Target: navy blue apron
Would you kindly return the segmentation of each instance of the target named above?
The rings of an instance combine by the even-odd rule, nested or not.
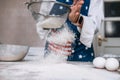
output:
[[[67,19],[66,23],[68,24],[69,29],[73,31],[75,34],[75,40],[73,44],[72,45],[72,49],[75,50],[71,53],[70,57],[69,55],[67,60],[70,61],[80,61],[89,62],[93,61],[94,57],[94,53],[93,46],[92,44],[91,48],[86,47],[85,45],[80,42],[80,32],[78,31],[76,26],[74,25]],[[84,0],[84,3],[80,12],[81,14],[87,16],[88,14],[89,7],[90,3],[90,0]],[[62,2],[66,4],[70,5],[74,2],[71,0],[58,0],[56,1]],[[49,53],[49,50],[47,49],[49,44],[48,42],[46,43],[45,52],[46,50],[45,54]],[[52,8],[55,8],[59,6],[59,5],[56,6]]]

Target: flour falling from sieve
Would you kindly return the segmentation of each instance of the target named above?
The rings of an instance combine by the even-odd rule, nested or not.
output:
[[[72,31],[71,32],[67,26],[67,24],[64,24],[64,28],[63,26],[62,30],[58,30],[55,34],[54,31],[49,37],[48,35],[47,40],[50,44],[51,43],[64,46],[68,45],[66,46],[71,46],[71,43],[73,43],[75,39],[75,35]],[[54,57],[55,57],[56,54],[56,57],[59,58],[55,61],[61,61],[59,60],[63,61],[66,60],[67,56],[64,55],[68,55],[72,53],[71,52],[67,52],[66,50],[70,50],[73,48],[71,47],[67,48],[61,47],[60,49],[56,49],[56,50],[51,52],[51,53],[49,54],[55,54]],[[51,55],[50,56],[52,59],[56,59],[57,58],[52,58],[53,55],[52,56]],[[69,45],[68,42],[71,42]]]
[[[55,33],[47,38],[47,41],[53,43],[61,45],[64,45],[68,43],[66,42],[72,42],[70,43],[74,42],[75,38],[75,34],[71,31],[70,31],[68,27],[67,29],[67,24],[65,24],[65,27],[61,30],[56,33]]]

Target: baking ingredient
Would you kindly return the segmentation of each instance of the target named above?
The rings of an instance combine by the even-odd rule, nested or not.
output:
[[[67,24],[64,24],[64,28],[62,25],[63,28],[61,28],[55,33],[53,32],[52,34],[52,32],[48,34],[47,34],[43,32],[42,31],[44,30],[41,30],[40,25],[41,24],[40,21],[37,25],[37,31],[40,36],[44,34],[45,34],[47,35],[43,35],[48,37],[44,38],[49,42],[52,43],[65,46],[66,45],[68,45],[67,43],[69,42],[73,43],[71,42],[74,42],[75,38],[75,34],[68,28]],[[57,52],[54,51],[50,51],[48,56],[47,54],[46,60],[45,58],[44,62],[45,62],[49,61],[53,63],[54,61],[55,63],[60,61],[61,59],[61,61],[66,60],[66,57],[68,56],[64,56],[71,53],[65,51],[66,49],[67,48],[61,48],[61,49],[56,51]],[[51,23],[51,25],[55,24],[56,23],[52,23],[49,21],[47,22]],[[68,47],[67,50],[71,50],[71,46],[69,49]],[[70,45],[71,45],[70,43],[69,46]]]
[[[37,62],[28,63],[30,62],[26,63],[22,63],[18,64],[18,62],[16,65],[12,65],[9,67],[1,70],[0,75],[0,76],[4,76],[6,73],[6,76],[9,76],[4,79],[8,80],[15,80],[13,79],[18,80],[120,80],[120,75],[116,73],[107,71],[103,69],[97,69],[93,68],[89,65],[82,64],[76,63],[79,65],[73,64],[64,63],[50,64],[43,64],[38,62],[40,61],[35,61]]]
[[[119,61],[117,59],[113,58],[109,58],[106,60],[105,67],[106,69],[112,71],[117,70],[119,67]]]
[[[105,62],[106,62],[105,58],[101,57],[96,57],[93,61],[93,65],[97,68],[104,68],[105,66]]]
[[[22,62],[7,62],[9,63],[4,62],[0,62],[0,80],[120,80],[120,74],[119,74],[115,72],[111,72],[104,69],[97,69],[92,67],[91,63],[87,62],[66,62],[54,63],[50,63],[50,61],[44,63],[40,60],[43,59],[44,52],[44,48],[40,49],[32,48],[29,51],[28,56],[26,56],[24,61]]]
[[[50,43],[59,45],[63,46],[67,46],[65,45],[69,46],[74,42],[75,38],[75,35],[72,31],[71,32],[67,26],[67,24],[64,24],[64,27],[60,30],[58,30],[58,31],[54,33],[55,32],[51,33],[52,34],[47,37],[47,41]],[[66,50],[71,50],[71,46],[70,48],[65,48],[57,49],[55,53],[57,54],[66,54],[64,55],[70,54],[70,53],[64,50],[68,49]],[[67,43],[70,42],[69,44]],[[60,56],[62,55],[58,55]]]
[[[67,23],[66,25],[65,23],[66,26],[66,27],[65,27],[61,30],[56,33],[54,33],[54,35],[49,36],[47,39],[48,42],[57,44],[62,45],[66,45],[68,43],[66,42],[71,42],[72,43],[75,39],[75,34],[71,31],[70,31],[68,27],[67,29]]]
[[[60,28],[65,21],[66,19],[61,17],[57,17],[53,16],[55,17],[49,17],[43,20],[44,21],[39,21],[37,24],[37,26],[44,28]]]
[[[53,52],[53,51],[50,53],[43,59],[41,61],[42,64],[52,64],[65,62],[67,60],[67,56],[60,54],[62,53]]]

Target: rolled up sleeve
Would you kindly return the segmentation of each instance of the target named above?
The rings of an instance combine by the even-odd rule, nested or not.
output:
[[[90,47],[91,47],[91,43],[92,44],[95,33],[97,33],[99,30],[102,22],[104,18],[103,9],[103,0],[91,0],[90,8],[89,9],[88,16],[86,16],[82,15],[84,20],[83,22],[83,26],[81,30],[81,33],[80,40],[85,46]]]

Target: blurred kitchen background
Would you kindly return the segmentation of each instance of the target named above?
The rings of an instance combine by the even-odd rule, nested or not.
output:
[[[107,55],[116,56],[120,57],[120,0],[104,0],[104,10],[103,8],[104,12],[105,18],[101,27],[100,31],[97,36],[96,40],[97,40],[96,44],[97,50],[96,48],[96,52],[98,56],[101,55]]]
[[[18,44],[22,45],[35,46],[43,46],[43,41],[39,39],[39,38],[36,32],[36,25],[35,25],[36,23],[32,17],[30,11],[28,11],[28,10],[24,3],[28,0],[0,0],[0,41],[1,43],[12,44]]]
[[[36,23],[32,17],[30,11],[28,11],[28,10],[24,3],[30,0],[0,0],[0,42],[2,43],[13,44],[17,44],[26,45],[34,47],[40,47],[44,45],[44,41],[40,40],[37,33],[36,32]],[[105,54],[111,54],[120,55],[120,0],[104,0],[104,8],[105,18],[104,22],[101,27],[100,32],[96,35],[95,42],[95,52],[97,56]]]

